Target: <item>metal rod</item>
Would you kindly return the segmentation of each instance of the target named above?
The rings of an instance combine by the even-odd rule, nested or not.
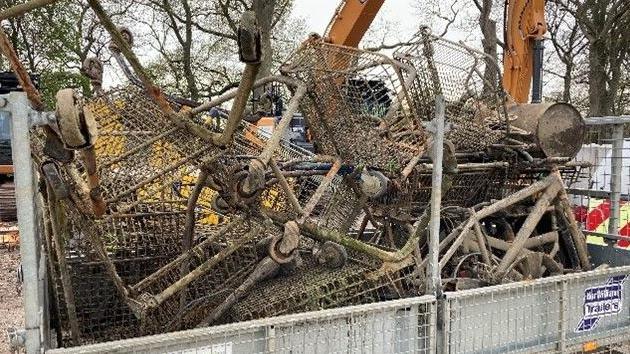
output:
[[[237,218],[225,226],[224,226],[215,234],[206,239],[191,249],[183,253],[174,260],[143,279],[131,287],[132,292],[139,292],[144,291],[145,288],[152,285],[152,283],[161,277],[175,267],[184,262],[193,255],[202,253],[205,247],[215,241],[215,239],[221,235],[231,231],[242,224],[243,220],[242,218]]]
[[[451,246],[447,251],[441,258],[439,262],[439,268],[443,269],[446,264],[448,263],[455,253],[466,239],[469,233],[471,228],[479,221],[478,215],[472,215],[468,220],[460,229],[459,227],[453,230],[442,242],[441,246],[444,247],[447,243],[454,235],[458,235]]]
[[[630,236],[625,236],[615,235],[590,231],[584,230],[586,231],[583,231],[584,234],[592,236],[601,237],[605,239],[607,239],[615,241],[625,240],[626,241],[630,241]]]
[[[440,252],[451,242],[451,246],[441,259],[439,264],[441,269],[449,262],[451,258],[464,241],[474,223],[479,221],[495,213],[519,202],[543,190],[556,181],[558,180],[554,174],[542,180],[534,183],[528,187],[521,190],[478,211],[468,219],[467,223],[459,226],[452,231],[440,244]]]
[[[524,248],[528,249],[540,247],[546,244],[558,241],[559,235],[557,231],[553,231],[548,233],[547,233],[527,239],[525,243]],[[506,251],[511,247],[511,243],[503,240],[492,237],[487,237],[488,244],[490,247],[504,251]]]
[[[237,91],[239,90],[235,89],[212,100],[207,101],[196,107],[191,110],[191,114],[195,115],[196,114],[206,111],[236,97]],[[300,85],[304,85],[300,81],[284,76],[270,76],[257,80],[253,85],[254,89],[272,82],[277,82],[282,83],[291,87],[297,88]]]
[[[209,174],[205,168],[201,168],[199,175],[190,195],[187,202],[185,225],[184,232],[182,238],[182,250],[185,251],[189,250],[193,242],[195,222],[195,207],[208,178]]]
[[[611,202],[610,219],[608,227],[608,234],[618,234],[620,223],[620,205],[622,182],[623,156],[624,132],[624,125],[614,125],[612,135],[611,175],[611,194],[610,198]]]
[[[159,106],[164,113],[168,115],[173,115],[174,111],[166,99],[159,87],[155,85],[126,41],[118,29],[114,24],[98,0],[88,0],[89,5],[93,10],[101,23],[110,35],[112,40],[118,47],[131,66],[138,77],[142,82],[147,92]]]
[[[313,195],[309,200],[306,205],[303,209],[303,213],[299,220],[300,223],[304,222],[308,218],[315,208],[317,204],[321,198],[328,188],[334,177],[335,177],[341,166],[341,161],[337,159],[333,164],[331,168],[327,174],[322,180],[320,184]]]
[[[488,170],[492,169],[505,168],[509,167],[509,163],[505,162],[492,162],[488,163],[468,163],[458,164],[457,167],[458,171],[464,172],[467,171],[477,171],[482,170],[480,171]],[[418,166],[417,170],[421,173],[429,171],[433,171],[433,164],[423,164]]]
[[[124,74],[131,83],[137,87],[144,88],[143,84],[133,73],[125,61],[124,57],[123,57],[119,51],[111,51],[112,55],[122,70]],[[185,98],[167,94],[164,96],[169,100],[178,104],[182,106],[192,107],[196,107],[200,105],[198,102]]]
[[[196,152],[190,156],[184,158],[164,167],[161,171],[155,173],[144,179],[117,195],[110,199],[106,200],[106,203],[115,203],[124,197],[128,195],[133,193],[142,187],[163,176],[167,173],[169,173],[177,169],[187,163],[203,155],[208,150],[201,150]]]
[[[559,316],[558,327],[560,338],[557,349],[559,353],[566,352],[567,326],[568,302],[571,300],[567,297],[568,291],[568,284],[566,280],[561,281],[561,289],[560,293],[558,297],[559,303]]]
[[[289,104],[280,121],[274,130],[273,134],[259,158],[262,163],[266,165],[271,158],[273,153],[279,145],[281,140],[284,135],[286,130],[293,119],[294,115],[298,111],[300,103],[307,90],[305,85],[300,84],[290,100]]]
[[[593,117],[589,117],[584,119],[587,126],[604,125],[625,124],[630,123],[630,115],[624,115],[620,116],[613,116]]]
[[[254,225],[251,230],[246,234],[237,239],[233,240],[223,249],[207,260],[202,264],[171,285],[159,294],[154,297],[153,301],[150,306],[158,306],[175,294],[183,289],[192,282],[207,273],[217,264],[236,251],[246,243],[252,240],[259,232],[261,230]]]
[[[245,109],[260,67],[260,63],[254,64],[247,64],[243,72],[237,91],[223,132],[217,142],[220,145],[228,145],[232,140],[233,136],[237,129],[243,118],[243,113]]]
[[[294,192],[290,187],[286,179],[282,174],[282,173],[278,167],[276,162],[274,159],[270,159],[269,163],[271,168],[279,183],[281,187],[284,191],[291,204],[297,213],[301,215],[304,213]]]
[[[557,182],[552,184],[538,200],[535,205],[533,210],[526,219],[520,229],[517,233],[514,241],[497,267],[495,271],[495,275],[497,279],[501,279],[510,266],[521,252],[526,242],[544,214],[546,213],[549,205],[563,187],[559,182]]]
[[[488,265],[492,265],[489,251],[488,250],[486,239],[486,235],[483,232],[478,221],[473,226],[476,235],[477,241],[484,263]]]
[[[562,213],[563,217],[568,221],[568,228],[573,241],[583,270],[591,270],[591,265],[588,254],[586,239],[580,228],[578,226],[572,208],[565,189],[562,187],[558,194],[558,197],[556,205],[558,210]],[[559,171],[555,171],[554,176],[560,181],[562,181]]]
[[[14,174],[18,224],[20,232],[20,252],[24,282],[23,288],[26,337],[26,353],[31,354],[40,353],[42,345],[41,341],[42,335],[40,331],[40,311],[44,311],[44,296],[41,292],[38,278],[40,246],[34,202],[36,191],[36,183],[33,171],[29,133],[30,126],[28,116],[29,102],[25,93],[19,92],[13,92],[8,95],[11,113],[12,155],[15,170]]]
[[[532,103],[536,104],[542,102],[543,89],[543,71],[544,51],[545,47],[543,38],[534,40],[533,48],[534,52],[533,59],[533,69],[532,92]]]
[[[431,200],[430,204],[431,212],[429,228],[429,249],[427,273],[428,282],[427,283],[427,293],[440,297],[441,293],[441,274],[439,264],[439,241],[441,197],[442,199],[442,168],[444,148],[445,100],[442,95],[438,95],[435,100],[436,110],[433,127],[435,130],[433,136],[433,160],[432,185]]]
[[[59,266],[59,273],[61,281],[66,310],[70,327],[71,337],[74,345],[80,345],[80,331],[77,317],[76,304],[73,289],[73,285],[71,276],[67,262],[67,256],[65,246],[65,241],[68,237],[67,231],[67,226],[65,220],[65,215],[57,198],[54,194],[52,187],[49,183],[46,183],[48,197],[49,199],[48,208],[51,224],[51,232],[53,240],[54,248]]]
[[[195,224],[195,208],[204,187],[206,186],[206,182],[209,176],[209,170],[211,165],[224,154],[218,154],[203,161],[201,165],[199,175],[192,191],[188,199],[187,203],[185,223],[184,233],[182,237],[182,247],[185,252],[192,246]]]
[[[219,305],[210,312],[201,322],[198,327],[204,327],[212,324],[223,316],[229,309],[249,292],[259,283],[276,275],[280,268],[279,264],[269,257],[265,257],[262,261],[260,261],[252,273]]]
[[[417,155],[411,159],[407,165],[403,170],[401,174],[402,180],[406,180],[413,171],[417,164],[421,161],[422,157],[422,155]]]
[[[80,152],[88,179],[88,185],[90,190],[89,195],[94,215],[99,218],[103,216],[105,213],[107,205],[105,203],[101,193],[100,181],[100,177],[98,172],[96,152],[95,147],[92,146]]]
[[[21,63],[17,54],[4,30],[0,30],[0,49],[7,58],[10,64],[11,68],[17,76],[19,82],[31,103],[34,109],[40,111],[44,109],[44,104],[41,95],[33,83],[28,73],[25,68]]]

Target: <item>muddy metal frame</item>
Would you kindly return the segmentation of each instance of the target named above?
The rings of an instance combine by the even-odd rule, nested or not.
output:
[[[189,350],[227,350],[228,346],[232,352],[283,352],[298,349],[308,352],[362,350],[366,352],[437,352],[542,351],[563,352],[583,349],[582,345],[629,348],[625,338],[630,332],[630,319],[626,312],[600,318],[597,327],[590,331],[575,332],[583,311],[585,290],[606,284],[610,279],[630,276],[630,266],[543,279],[527,283],[517,283],[447,294],[443,297],[430,296],[291,315],[201,329],[65,349],[49,350],[52,353],[97,352],[181,352]],[[31,127],[50,123],[55,116],[31,110],[25,93],[11,93],[0,98],[0,107],[11,114],[16,186],[24,284],[26,329],[11,332],[12,345],[24,345],[27,353],[39,353],[49,348],[47,319],[45,255],[41,251],[41,217],[38,213],[38,197],[36,187],[36,173],[32,166],[29,133]],[[622,302],[625,309],[630,303],[630,281],[623,281]]]

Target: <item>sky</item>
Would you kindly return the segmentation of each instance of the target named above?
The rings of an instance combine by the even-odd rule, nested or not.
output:
[[[417,12],[411,5],[419,0],[387,0],[384,4],[374,22],[376,24],[385,20],[391,21],[397,23],[397,36],[404,38],[410,38],[417,30],[419,26]],[[315,32],[322,35],[325,30],[341,0],[295,0],[293,14],[304,19],[306,23],[308,32]],[[399,38],[393,38],[393,42]]]

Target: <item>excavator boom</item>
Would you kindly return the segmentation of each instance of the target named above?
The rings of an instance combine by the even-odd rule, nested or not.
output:
[[[503,85],[508,94],[518,103],[527,103],[532,85],[533,80],[534,89],[531,100],[535,103],[539,103],[541,98],[542,80],[542,45],[543,37],[547,30],[545,18],[545,0],[506,0],[505,33],[505,44]]]
[[[325,41],[334,44],[352,47],[357,47],[363,37],[379,11],[385,0],[344,0],[337,9],[327,29],[325,37]]]

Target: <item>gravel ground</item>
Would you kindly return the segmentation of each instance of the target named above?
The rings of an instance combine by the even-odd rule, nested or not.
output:
[[[0,353],[8,353],[9,349],[7,341],[6,330],[9,327],[21,328],[24,327],[22,294],[17,286],[17,277],[16,273],[20,258],[18,249],[10,251],[4,248],[0,248]]]

